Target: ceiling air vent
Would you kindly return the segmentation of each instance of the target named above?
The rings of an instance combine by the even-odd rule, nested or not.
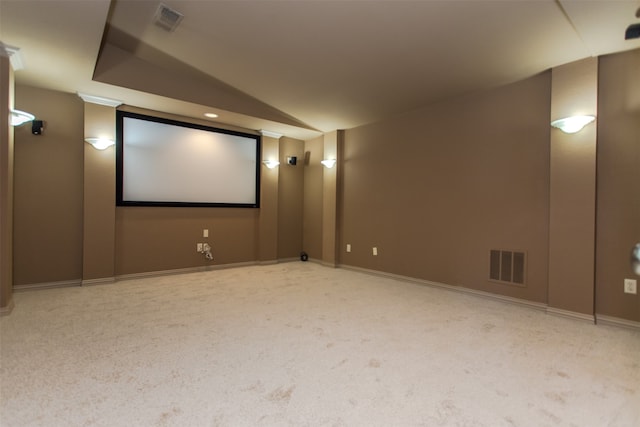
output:
[[[164,29],[170,32],[174,31],[184,17],[184,15],[173,9],[161,3],[158,7],[154,19],[155,24]]]

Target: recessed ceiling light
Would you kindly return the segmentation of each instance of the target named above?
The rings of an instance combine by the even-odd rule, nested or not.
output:
[[[217,118],[218,116],[217,114],[213,113],[206,113],[203,115],[209,118]]]

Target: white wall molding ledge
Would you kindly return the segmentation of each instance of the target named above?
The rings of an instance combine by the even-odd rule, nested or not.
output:
[[[625,319],[609,316],[598,314],[596,312],[596,324],[601,325],[613,326],[633,329],[634,330],[640,331],[640,322],[633,321]]]
[[[562,317],[569,318],[576,320],[583,321],[595,324],[595,316],[587,314],[570,311],[551,307],[547,307],[546,311],[548,314]]]
[[[4,307],[0,307],[0,317],[10,315],[15,305],[13,299],[11,299],[8,304]]]
[[[224,269],[242,267],[258,265],[258,262],[251,261],[249,262],[243,262],[227,264],[212,265],[168,270],[144,272],[140,273],[134,273],[115,276],[116,281],[129,280],[136,279],[157,277],[202,272]]]
[[[81,286],[82,282],[81,278],[76,280],[72,280],[51,282],[36,283],[32,284],[17,285],[13,286],[13,291],[16,292],[45,289],[60,288]]]
[[[384,272],[340,264],[338,267],[367,274],[389,278],[417,284],[475,296],[523,306],[534,309],[544,311],[549,310],[546,304],[491,293],[458,286],[451,285],[442,283]]]
[[[104,277],[106,278],[85,279],[82,280],[81,285],[84,286],[88,286],[106,284],[110,284],[115,282],[117,278],[113,277]]]

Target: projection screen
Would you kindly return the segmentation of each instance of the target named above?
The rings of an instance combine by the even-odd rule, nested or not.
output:
[[[122,111],[118,111],[116,127],[116,181],[117,206],[191,206],[214,207],[259,207],[260,136]]]

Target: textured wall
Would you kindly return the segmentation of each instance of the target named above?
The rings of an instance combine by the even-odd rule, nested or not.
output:
[[[344,146],[342,195],[340,218],[341,236],[340,263],[471,288],[539,302],[546,302],[548,257],[549,141],[550,72],[529,79],[484,93],[457,98],[395,118],[346,131]],[[522,287],[489,282],[489,250],[494,248],[526,251],[528,255],[527,286]],[[345,253],[345,244],[352,244],[352,253]],[[371,255],[373,246],[378,247],[378,256]]]
[[[0,124],[0,312],[9,312],[12,306],[13,266],[13,192],[14,170],[14,128],[8,124],[8,120],[2,120]],[[9,57],[0,53],[0,117],[8,117],[9,111],[13,107],[14,99],[14,85],[13,72],[10,62]]]
[[[631,269],[629,261],[631,248],[640,241],[640,80],[637,75],[640,68],[640,49],[628,52],[602,57],[599,64],[597,180],[597,227],[596,250],[596,313],[640,322],[640,295],[624,294],[623,289],[623,278],[640,279]]]
[[[303,196],[304,186],[304,142],[300,140],[284,137],[280,141],[280,154],[278,204],[278,259],[294,258],[299,257],[302,247]],[[287,164],[287,158],[292,156],[298,157],[296,166]]]
[[[303,213],[303,249],[308,253],[310,258],[318,260],[322,259],[322,240],[323,230],[322,226],[323,206],[323,167],[320,162],[323,158],[324,152],[323,146],[324,142],[324,137],[319,137],[305,142],[305,154],[308,164],[304,170],[304,190]]]
[[[29,124],[15,128],[14,231],[14,285],[34,284],[47,282],[78,281],[82,276],[83,183],[83,152],[84,148],[83,101],[76,95],[18,85],[16,89],[16,108],[30,112],[45,123],[43,135],[33,135]]]

